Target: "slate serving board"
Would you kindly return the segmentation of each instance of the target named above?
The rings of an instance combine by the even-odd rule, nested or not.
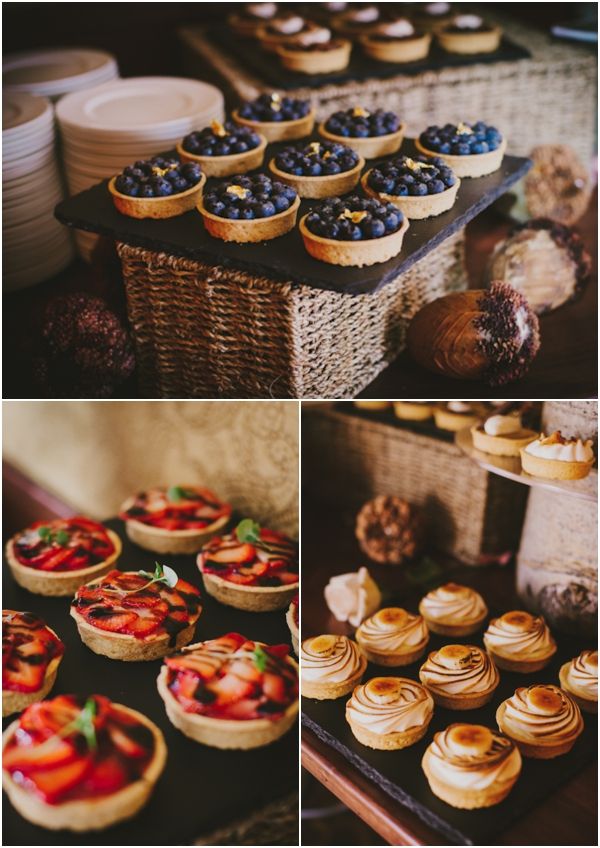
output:
[[[183,735],[168,721],[163,702],[156,689],[156,681],[162,662],[120,662],[96,655],[81,642],[74,621],[69,615],[70,598],[48,598],[32,594],[16,584],[4,562],[3,584],[4,608],[32,611],[40,615],[58,634],[67,647],[51,695],[65,693],[99,693],[142,712],[158,725],[164,734],[168,750],[166,767],[149,802],[133,819],[113,826],[107,830],[76,835],[66,831],[53,832],[33,825],[20,817],[3,794],[3,845],[82,845],[82,840],[87,845],[185,845],[216,829],[251,815],[274,800],[283,797],[298,788],[298,734],[296,726],[274,744],[249,751],[225,751],[201,745]],[[192,556],[158,556],[135,546],[125,536],[123,522],[116,519],[105,523],[122,538],[123,552],[116,566],[122,570],[153,570],[156,559],[175,568],[178,575],[201,588],[203,609],[197,624],[194,641],[209,639],[233,631],[270,644],[290,643],[290,635],[285,619],[285,611],[258,614],[236,610],[218,603],[202,589],[202,581]],[[17,716],[12,716],[2,720],[4,730]]]
[[[343,268],[320,262],[306,252],[298,228],[279,238],[256,244],[239,244],[224,242],[207,235],[198,210],[193,210],[181,216],[163,220],[139,220],[122,215],[115,209],[105,181],[58,204],[54,212],[59,221],[71,227],[97,233],[136,246],[220,265],[232,267],[277,280],[300,282],[316,288],[351,294],[372,293],[404,272],[459,230],[501,196],[530,169],[532,160],[505,155],[500,170],[485,177],[463,180],[454,207],[446,213],[430,219],[412,222],[405,236],[401,253],[387,262],[364,268]],[[412,140],[405,140],[400,152],[413,156],[416,152]],[[317,201],[301,201],[298,221]],[[265,164],[283,144],[279,143],[267,147]],[[376,160],[370,160],[365,170],[373,166]],[[213,180],[208,180],[207,189],[211,186]],[[256,172],[267,172],[265,167]]]
[[[500,683],[490,703],[480,709],[465,711],[453,711],[436,706],[425,738],[408,748],[392,752],[372,750],[362,745],[355,739],[345,718],[346,696],[331,702],[302,698],[302,724],[312,730],[321,740],[341,754],[368,778],[454,844],[501,844],[500,833],[514,821],[530,810],[595,758],[597,749],[597,716],[584,713],[585,729],[569,754],[547,761],[523,758],[523,771],[507,799],[498,805],[485,809],[467,811],[454,808],[437,798],[431,791],[421,767],[421,760],[435,733],[456,722],[470,722],[496,728],[495,713],[499,704],[512,695],[517,686],[527,686],[537,682],[558,684],[558,670],[562,664],[590,646],[570,637],[557,635],[558,650],[552,662],[543,671],[533,674],[520,674],[500,671]],[[453,638],[432,635],[424,657],[412,665],[397,669],[380,667],[370,663],[363,681],[375,676],[404,676],[418,681],[418,670],[429,652],[449,643],[475,644],[483,648],[482,631],[469,637]],[[409,599],[386,599],[386,605],[399,604],[416,613],[419,599],[430,587],[425,587],[416,595],[411,595]],[[469,586],[469,569],[464,569],[451,574],[448,578]],[[491,617],[502,613],[490,604],[487,597]]]

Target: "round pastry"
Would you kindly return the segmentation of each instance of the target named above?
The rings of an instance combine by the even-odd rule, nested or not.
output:
[[[523,180],[524,193],[527,210],[532,217],[548,218],[557,223],[572,226],[580,219],[588,207],[592,194],[594,182],[590,175],[586,166],[582,163],[572,146],[558,144],[547,144],[534,147],[528,155],[534,164]]]
[[[346,12],[350,4],[347,2],[323,2],[319,3],[311,3],[311,8],[310,13],[312,18],[318,21],[326,24],[330,24],[338,17]]]
[[[293,599],[286,613],[286,621],[290,631],[292,644],[294,651],[298,656],[299,652],[299,594],[296,594]]]
[[[364,504],[356,517],[355,534],[362,551],[375,562],[398,565],[415,557],[421,547],[424,533],[423,513],[404,499],[390,495],[379,495]]]
[[[433,715],[434,705],[430,695],[420,684],[410,679],[399,677],[376,677],[355,688],[346,706],[346,718],[356,739],[365,746],[380,750],[398,750],[412,745],[424,736]]]
[[[446,645],[436,651],[431,652],[419,671],[420,680],[430,693],[438,706],[456,710],[466,710],[481,707],[491,699],[500,681],[498,672],[492,660],[483,650],[476,646],[459,644],[457,645]]]
[[[309,99],[301,99],[280,95],[274,92],[270,95],[262,94],[253,101],[246,101],[237,109],[232,112],[232,117],[236,123],[247,127],[256,133],[260,133],[269,143],[287,140],[296,140],[311,134],[314,125],[315,113]]]
[[[242,243],[256,243],[279,237],[287,233],[295,227],[298,210],[300,203],[296,190],[291,186],[271,179],[264,174],[254,176],[240,175],[220,184],[206,193],[198,207],[203,219],[204,226],[210,235],[221,240]]]
[[[32,705],[3,733],[3,787],[16,811],[33,824],[52,830],[68,829],[77,832],[99,830],[133,816],[146,804],[165,765],[167,750],[161,730],[142,714],[100,695],[92,695],[87,700],[73,695],[63,695]]]
[[[131,541],[139,546],[157,553],[182,554],[196,553],[203,544],[227,524],[231,517],[232,509],[230,505],[219,501],[216,495],[205,487],[187,486],[155,487],[128,498],[120,509],[119,516],[125,523],[126,532]]]
[[[524,611],[511,611],[491,620],[483,638],[486,649],[498,667],[504,670],[525,673],[531,673],[540,670],[546,666],[556,651],[556,644],[543,617],[533,615]]]
[[[388,401],[381,401],[357,400],[353,402],[355,407],[364,411],[377,412],[384,412],[391,408],[392,402]]]
[[[496,719],[499,729],[514,741],[523,755],[538,759],[548,759],[568,753],[583,730],[584,724],[579,708],[571,696],[556,686],[548,684],[535,684],[528,687],[519,687],[511,697],[500,704],[496,713]]]
[[[302,34],[293,42],[277,48],[277,53],[282,65],[289,70],[306,74],[327,74],[346,69],[349,63],[352,47],[352,42],[346,38],[332,37],[330,29],[320,27]]]
[[[318,128],[319,135],[327,140],[347,145],[363,158],[367,159],[396,153],[401,146],[406,128],[395,113],[378,109],[371,112],[361,107],[355,107],[333,113],[328,119],[320,124]]]
[[[360,681],[367,668],[367,661],[356,643],[343,635],[322,635],[306,639],[300,644],[301,690],[303,696],[320,700],[336,699],[351,692]]]
[[[512,741],[484,726],[471,724],[454,724],[434,735],[434,740],[427,749],[422,760],[422,766],[433,793],[447,803],[460,809],[474,809],[492,806],[501,802],[509,793],[519,776],[522,766],[522,760],[518,749]]]
[[[107,185],[116,209],[122,214],[139,219],[164,219],[178,216],[195,208],[200,197],[206,178],[197,164],[189,162],[182,163],[177,159],[158,156],[148,160],[141,160],[125,168],[122,173],[112,178]]]
[[[518,409],[505,414],[497,413],[489,416],[486,420],[471,427],[473,445],[476,449],[492,455],[516,457],[520,456],[520,450],[536,438],[537,432],[523,427],[521,415]]]
[[[437,30],[436,35],[438,43],[445,51],[456,54],[467,55],[486,53],[492,52],[498,49],[502,35],[502,28],[486,23],[479,15],[469,14],[462,14],[456,16],[448,23]]]
[[[458,177],[480,177],[494,172],[499,169],[506,149],[507,141],[496,128],[479,121],[473,124],[461,122],[457,125],[447,124],[442,127],[435,125],[428,127],[415,141],[416,148],[425,155],[442,158]]]
[[[400,18],[378,24],[369,32],[359,38],[364,52],[369,57],[378,61],[397,63],[406,63],[418,61],[425,58],[429,52],[432,37],[424,31],[417,31],[410,21],[404,18]]]
[[[550,479],[566,480],[581,479],[587,477],[593,466],[595,460],[592,445],[592,440],[570,439],[563,437],[560,431],[555,431],[547,437],[543,433],[520,451],[522,468],[526,472],[534,476]]]
[[[399,420],[416,421],[426,421],[432,418],[434,406],[430,403],[407,401],[394,401],[393,406],[395,415]]]
[[[459,637],[473,634],[481,627],[488,614],[488,609],[481,595],[469,587],[450,582],[431,591],[420,600],[419,611],[424,618],[428,628],[432,632],[442,635]]]
[[[407,342],[410,353],[417,363],[433,372],[458,379],[483,380],[491,386],[503,385],[519,379],[526,374],[540,347],[539,322],[523,296],[509,285],[502,282],[493,282],[489,289],[454,292],[436,299],[420,309],[413,318],[407,331]]]
[[[382,598],[379,588],[368,572],[367,568],[363,566],[356,571],[332,576],[324,589],[324,596],[329,609],[338,621],[348,622],[354,627],[358,627],[367,617],[371,615],[379,608]]]
[[[341,34],[350,38],[357,38],[371,31],[380,20],[381,12],[375,4],[351,3],[346,10],[338,14],[331,20],[331,24],[335,30]]]
[[[596,714],[598,710],[598,650],[584,650],[576,657],[561,666],[559,674],[561,688],[567,692],[583,711]]]
[[[434,407],[434,415],[435,423],[438,428],[451,432],[457,432],[467,427],[476,425],[480,420],[482,413],[482,405],[476,402],[454,401],[450,401]]]
[[[429,633],[422,616],[410,613],[400,607],[389,607],[380,610],[366,620],[358,627],[355,637],[363,653],[369,661],[379,665],[393,667],[409,665],[422,656],[429,640]]]
[[[410,219],[422,219],[438,215],[452,208],[460,185],[460,181],[442,159],[419,156],[414,159],[407,156],[402,156],[383,163],[365,173],[361,179],[361,184],[366,194],[396,205]]]
[[[278,16],[258,28],[256,35],[260,42],[260,46],[265,50],[271,52],[277,52],[278,47],[284,47],[290,44],[294,44],[299,38],[320,28],[317,24],[307,20],[292,12],[288,14]]]
[[[270,161],[269,168],[278,180],[294,188],[300,197],[314,199],[333,197],[339,194],[344,194],[352,190],[358,182],[365,161],[356,152],[346,145],[332,142],[321,142],[315,141],[303,146],[286,147]]]
[[[221,177],[245,173],[260,167],[263,163],[267,139],[250,127],[240,125],[229,121],[223,124],[213,119],[210,126],[186,135],[176,146],[177,153],[184,162],[196,163],[208,177]]]
[[[46,697],[54,685],[58,668],[64,653],[64,645],[55,632],[46,625],[44,621],[33,613],[10,610],[2,610],[2,713],[3,717],[23,710],[31,704]]]
[[[95,653],[123,661],[146,661],[160,658],[189,643],[193,637],[196,623],[201,611],[200,594],[196,587],[178,578],[173,570],[157,563],[154,573],[139,571],[120,572],[116,570],[79,588],[71,604],[70,614],[74,618],[82,641]]]
[[[198,555],[197,564],[202,575],[206,591],[221,603],[252,612],[264,612],[286,608],[298,591],[299,584],[297,544],[281,533],[261,527],[251,519],[244,519],[232,534],[214,537]]]
[[[434,32],[451,21],[454,15],[451,4],[447,2],[436,2],[432,3],[418,3],[412,14],[419,28],[423,29],[428,32]]]
[[[169,719],[182,733],[200,743],[222,749],[249,749],[264,746],[281,737],[294,724],[298,711],[298,666],[290,656],[288,645],[270,645],[250,640],[237,633],[229,633],[219,638],[191,645],[172,657],[168,657],[161,669],[157,683]]]
[[[227,20],[230,27],[238,36],[250,38],[256,36],[259,28],[269,21],[275,19],[280,12],[278,5],[272,2],[246,3],[241,10],[235,12],[228,16]]]
[[[367,199],[352,195],[344,198],[331,198],[311,209],[309,213],[301,218],[300,231],[307,252],[317,260],[338,266],[364,267],[388,261],[401,251],[405,233],[409,226],[408,219],[392,204],[385,204],[375,199]]]
[[[8,564],[15,580],[19,585],[33,593],[48,596],[70,596],[85,582],[110,570],[120,555],[122,548],[121,542],[116,533],[99,523],[83,517],[73,517],[37,522],[14,536],[8,541],[5,551]]]

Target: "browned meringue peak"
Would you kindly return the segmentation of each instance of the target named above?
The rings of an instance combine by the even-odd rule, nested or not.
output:
[[[499,676],[496,668],[489,656],[482,649],[472,645],[446,645],[436,651],[430,653],[428,658],[419,671],[420,680],[431,690],[451,694],[465,694],[487,692],[498,683]]]
[[[579,438],[563,438],[561,431],[557,430],[547,436],[543,432],[539,438],[531,442],[525,449],[527,453],[547,459],[552,459],[560,461],[581,462],[588,463],[594,461],[593,444],[592,440],[583,440]]]
[[[413,614],[400,607],[388,607],[380,610],[370,617],[366,619],[358,629],[356,635],[358,641],[366,647],[377,651],[392,652],[403,647],[413,648],[428,640],[428,631],[422,615]]]
[[[508,757],[515,748],[514,743],[509,739],[482,725],[462,723],[457,723],[451,725],[441,732],[435,734],[434,741],[431,747],[431,753],[441,758],[447,763],[468,770],[475,770],[483,767],[495,765]]]
[[[432,698],[421,684],[407,678],[395,677],[375,677],[364,684],[357,686],[347,704],[346,713],[348,718],[376,733],[386,733],[401,732],[428,722],[433,712],[434,706]]]
[[[484,643],[487,649],[502,655],[527,657],[538,656],[546,656],[556,651],[556,644],[543,617],[533,615],[525,611],[510,611],[495,619],[491,620],[483,638]]]
[[[566,670],[566,680],[567,688],[575,694],[582,698],[589,700],[597,700],[598,696],[598,654],[597,650],[584,650],[576,657],[571,660]]]
[[[356,643],[342,635],[331,635],[327,634],[309,638],[302,642],[300,655],[301,665],[301,675],[303,679],[322,682],[342,682],[348,680],[358,673],[364,661]]]
[[[451,582],[441,586],[427,594],[420,602],[419,609],[425,618],[429,618],[437,622],[451,624],[468,624],[485,617],[488,611],[481,595],[469,587]]]
[[[566,740],[581,733],[583,723],[578,706],[569,695],[558,687],[551,684],[535,684],[531,686],[518,688],[510,698],[502,703],[505,708],[502,723],[506,732],[518,739],[537,741],[542,740]]]

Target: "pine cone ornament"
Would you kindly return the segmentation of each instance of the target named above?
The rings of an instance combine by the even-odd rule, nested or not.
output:
[[[423,526],[422,513],[406,501],[396,496],[379,496],[363,505],[357,517],[355,533],[361,548],[368,557],[376,562],[398,565],[404,561],[414,557],[421,545]]]

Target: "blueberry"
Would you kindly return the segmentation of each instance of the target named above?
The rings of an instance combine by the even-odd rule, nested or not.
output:
[[[134,179],[129,176],[122,174],[117,177],[115,181],[115,188],[121,193],[127,195],[135,184]]]
[[[487,153],[489,150],[488,144],[484,141],[479,141],[472,145],[471,150],[472,154],[480,154]]]
[[[415,182],[409,187],[409,192],[411,196],[422,196],[427,195],[428,191],[426,183],[421,182]]]
[[[154,186],[154,190],[156,195],[162,197],[169,196],[173,194],[173,187],[171,183],[166,180],[159,179],[155,182]]]
[[[323,173],[326,175],[331,175],[340,173],[342,169],[339,163],[334,160],[330,159],[324,162],[323,167]]]
[[[444,182],[438,179],[429,182],[428,187],[428,192],[431,194],[435,194],[443,192],[445,188]]]
[[[155,196],[153,188],[148,182],[140,187],[139,196],[145,198],[152,198]]]
[[[240,209],[240,218],[242,219],[249,220],[254,219],[255,215],[254,209],[250,205],[246,205]]]
[[[239,219],[241,215],[240,210],[237,206],[231,206],[225,208],[223,212],[223,217],[230,219]]]
[[[276,212],[275,206],[270,200],[259,205],[258,210],[260,217],[269,217],[273,216]]]
[[[314,162],[310,166],[304,170],[308,176],[322,176],[322,165],[318,162]]]
[[[290,201],[282,194],[274,195],[272,201],[273,204],[277,213],[287,210],[290,205]]]
[[[385,229],[388,233],[396,230],[399,226],[400,218],[397,211],[387,213],[383,221]]]
[[[225,209],[225,205],[221,200],[216,199],[211,201],[205,201],[205,205],[208,211],[216,215],[223,215]]]
[[[386,227],[384,221],[377,219],[375,219],[370,222],[370,237],[375,238],[379,238],[383,236],[386,231]]]
[[[470,155],[470,147],[468,143],[464,142],[459,142],[453,146],[452,153],[456,155]]]

